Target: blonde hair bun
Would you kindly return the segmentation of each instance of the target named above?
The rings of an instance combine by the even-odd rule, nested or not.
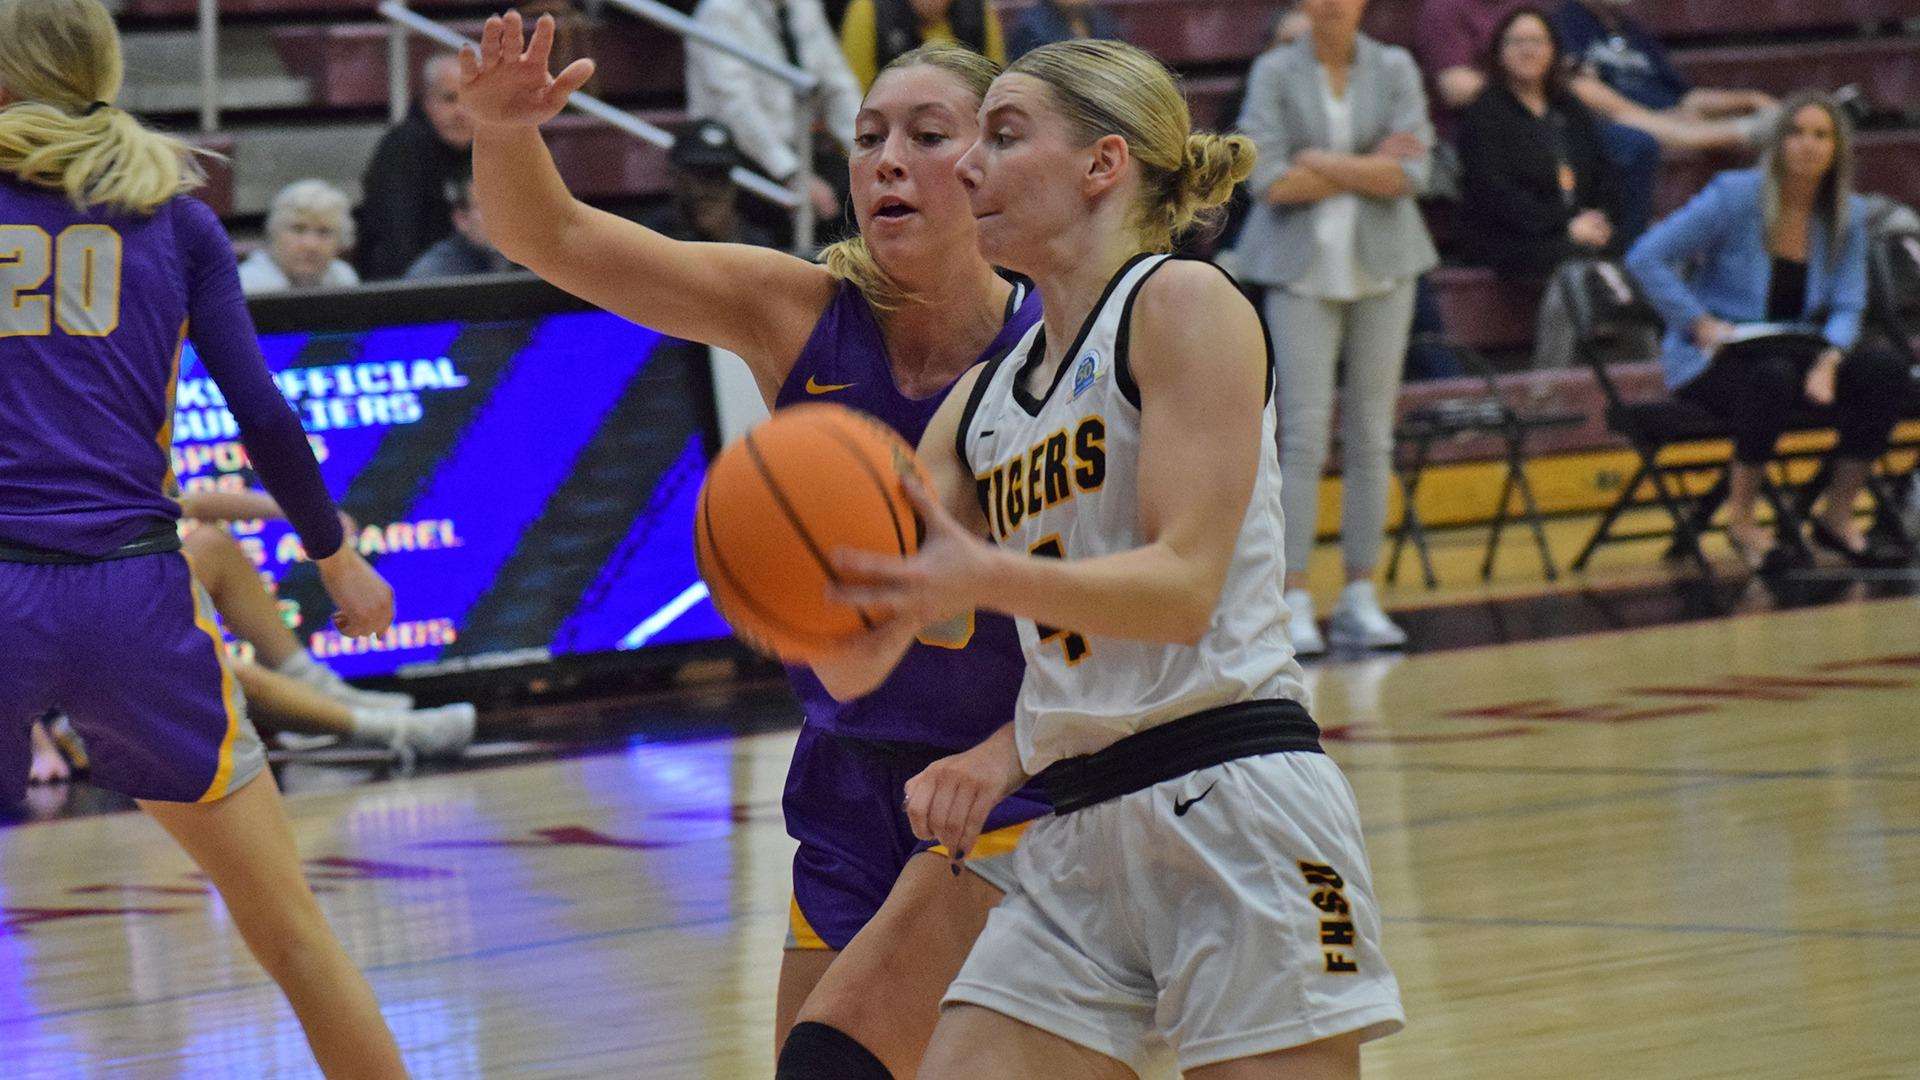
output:
[[[1251,176],[1257,155],[1255,144],[1245,135],[1222,135],[1214,133],[1194,133],[1187,138],[1186,159],[1180,179],[1183,194],[1193,209],[1207,209],[1227,203],[1236,186]]]

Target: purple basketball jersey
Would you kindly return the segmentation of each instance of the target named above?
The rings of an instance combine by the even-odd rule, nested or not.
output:
[[[200,201],[180,195],[146,215],[76,207],[63,193],[32,187],[0,174],[0,545],[95,559],[164,528],[179,515],[171,495],[170,448],[174,388],[183,347],[189,339],[225,396],[255,469],[316,557],[332,553],[341,542],[341,529],[302,429],[262,362],[226,234],[212,211]]]
[[[807,667],[789,667],[789,675],[810,726],[841,736],[958,749],[972,747],[1010,720],[1025,667],[1013,622],[1003,616],[981,612],[975,616],[972,636],[961,649],[914,643],[888,680],[868,696],[847,704],[836,701]],[[866,300],[855,287],[842,282],[776,398],[776,408],[813,399],[860,409],[880,419],[915,446],[948,392],[921,399],[907,398],[896,386],[880,328]],[[1040,317],[1039,297],[1024,286],[1016,286],[1003,329],[980,358],[984,361],[1012,347]]]

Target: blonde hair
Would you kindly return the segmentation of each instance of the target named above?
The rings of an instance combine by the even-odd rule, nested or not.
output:
[[[851,284],[860,291],[870,305],[882,310],[892,310],[915,300],[879,264],[863,238],[857,235],[829,246],[820,253],[819,260],[833,277]],[[879,77],[895,70],[918,66],[933,67],[957,78],[978,99],[982,99],[1001,69],[992,60],[969,49],[949,43],[934,43],[921,46],[901,55],[882,68],[873,85],[878,85]]]
[[[1253,141],[1245,136],[1193,132],[1189,108],[1172,73],[1156,59],[1134,46],[1112,40],[1075,40],[1040,46],[1007,67],[1007,74],[1025,74],[1046,83],[1058,108],[1089,144],[1111,133],[1126,139],[1131,155],[1141,164],[1142,184],[1133,224],[1145,248],[1156,251],[1172,250],[1174,237],[1196,224],[1213,222],[1236,186],[1250,175],[1257,155]]]
[[[62,190],[81,208],[99,205],[146,214],[205,179],[195,154],[204,153],[176,139],[146,129],[132,115],[111,106],[123,81],[123,58],[112,18],[98,0],[0,0],[0,87],[12,102],[0,111],[0,169],[29,184]]]
[[[1836,266],[1841,256],[1854,184],[1853,126],[1850,119],[1831,97],[1818,91],[1802,91],[1781,103],[1778,118],[1763,150],[1759,167],[1762,179],[1761,192],[1763,219],[1769,236],[1778,225],[1781,212],[1781,188],[1785,173],[1784,143],[1794,129],[1797,114],[1808,106],[1818,107],[1828,115],[1834,127],[1834,151],[1832,161],[1815,194],[1813,214],[1826,228],[1828,261]]]
[[[322,179],[304,179],[288,184],[275,195],[270,205],[266,223],[267,232],[272,235],[292,226],[295,216],[307,215],[329,219],[336,223],[341,249],[351,248],[356,240],[351,200],[343,191]]]

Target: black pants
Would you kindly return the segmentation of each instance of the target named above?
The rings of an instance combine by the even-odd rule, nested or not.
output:
[[[1762,465],[1774,456],[1776,444],[1797,411],[1811,410],[1838,431],[1839,440],[1833,456],[1843,460],[1870,461],[1882,456],[1912,390],[1906,364],[1886,349],[1864,349],[1849,355],[1838,368],[1834,403],[1818,411],[1805,398],[1806,361],[1794,355],[1718,357],[1704,372],[1679,388],[1675,395],[1709,411],[1729,426],[1735,442],[1735,460],[1746,465]]]

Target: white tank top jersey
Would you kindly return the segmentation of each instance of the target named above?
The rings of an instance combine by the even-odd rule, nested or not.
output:
[[[1129,323],[1137,291],[1171,256],[1142,254],[1117,272],[1050,386],[1037,400],[1028,390],[1030,373],[1045,362],[1044,325],[1038,325],[981,374],[961,420],[956,448],[975,483],[992,535],[1000,545],[1038,555],[1082,560],[1145,546],[1139,513],[1140,399],[1128,365]],[[1282,598],[1283,536],[1270,354],[1268,392],[1260,436],[1258,473],[1220,600],[1204,638],[1193,646],[1094,637],[1016,619],[1028,666],[1016,706],[1016,739],[1024,769],[1034,774],[1057,760],[1095,752],[1128,735],[1204,710],[1245,701],[1282,698],[1310,704],[1286,629],[1289,614]]]

